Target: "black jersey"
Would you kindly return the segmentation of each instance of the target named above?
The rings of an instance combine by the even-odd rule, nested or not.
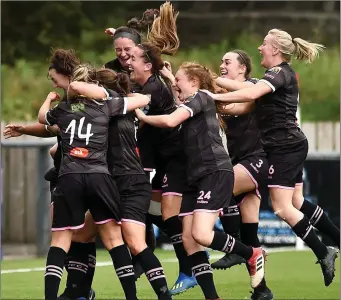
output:
[[[136,174],[145,174],[138,155],[137,144],[135,136],[136,129],[134,124],[135,116],[134,112],[131,112],[124,116],[119,116],[112,118],[109,124],[108,156],[108,164],[109,170],[113,176],[121,175]]]
[[[108,97],[108,101],[94,101],[86,99],[82,97],[77,97],[73,100],[69,102],[62,102],[46,114],[46,120],[49,125],[57,124],[60,129],[62,152],[62,159],[59,172],[59,176],[70,173],[103,173],[110,174],[108,170],[107,161],[108,130],[110,117],[126,114],[126,99],[120,96],[116,93],[117,97]]]
[[[305,136],[298,126],[296,115],[299,97],[299,90],[298,83],[295,72],[291,68],[288,63],[284,62],[279,65],[274,67],[273,67],[266,71],[264,76],[260,81],[264,82],[271,88],[273,92],[265,95],[256,101],[256,111],[262,136],[263,147],[266,151],[270,148],[279,147],[283,145],[296,143],[306,139]]]
[[[229,115],[223,115],[222,117],[226,125],[225,131],[226,133],[227,146],[233,165],[235,165],[246,157],[251,156],[255,154],[264,153],[264,152],[261,140],[261,134],[259,129],[256,115],[254,111],[252,111],[246,114],[237,116]],[[255,84],[258,80],[253,78],[246,80]]]
[[[118,59],[118,58],[115,59],[110,61],[106,63],[105,63],[104,67],[108,69],[110,69],[116,72],[124,73],[128,73],[122,66]]]
[[[144,124],[138,131],[138,146],[141,153],[141,157],[153,156],[153,159],[148,159],[148,162],[153,161],[147,166],[142,159],[142,163],[145,168],[158,168],[159,164],[163,164],[172,157],[179,155],[182,148],[180,144],[180,138],[179,127],[173,128],[159,128],[146,124]],[[177,107],[171,90],[164,81],[161,76],[153,74],[149,78],[148,80],[142,88],[141,94],[151,94],[151,101],[146,112],[147,115],[156,115],[171,114]]]
[[[187,160],[187,173],[189,184],[208,174],[221,170],[225,170],[233,172],[233,168],[229,156],[224,148],[220,132],[220,128],[214,100],[205,93],[199,91],[194,96],[189,98],[185,103],[179,106],[188,110],[192,116],[182,124],[183,141],[182,139]]]

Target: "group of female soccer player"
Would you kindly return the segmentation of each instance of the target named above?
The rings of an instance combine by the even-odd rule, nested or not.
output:
[[[207,68],[197,63],[184,62],[174,76],[169,63],[162,61],[161,54],[174,55],[179,47],[176,25],[177,14],[168,1],[157,10],[147,10],[141,19],[133,19],[123,26],[116,29],[108,28],[105,32],[113,37],[113,43],[117,58],[107,63],[100,70],[81,62],[71,50],[57,49],[52,52],[48,74],[55,87],[64,90],[63,97],[52,91],[41,106],[36,124],[28,125],[9,124],[4,133],[7,138],[27,134],[45,137],[57,135],[58,143],[50,150],[55,165],[44,177],[51,182],[52,241],[47,257],[45,277],[45,300],[95,299],[95,293],[91,288],[96,262],[95,238],[98,233],[110,255],[126,299],[137,299],[136,279],[144,272],[159,300],[169,298],[199,284],[206,299],[219,299],[214,283],[212,270],[205,247],[227,253],[222,259],[212,265],[213,268],[226,268],[241,262],[246,264],[254,291],[250,299],[274,299],[265,281],[265,255],[257,236],[261,195],[258,190],[260,186],[268,186],[275,214],[289,224],[294,232],[312,249],[320,263],[326,287],[333,281],[337,250],[322,243],[313,230],[313,226],[332,238],[336,246],[340,246],[339,229],[333,225],[320,207],[304,200],[302,190],[302,169],[308,150],[308,142],[297,123],[296,115],[299,99],[299,91],[296,75],[289,64],[292,58],[312,62],[324,46],[292,37],[285,31],[274,29],[269,31],[259,49],[262,58],[261,65],[267,70],[261,80],[251,78],[251,59],[243,50],[229,51],[224,55],[220,66],[221,76],[217,77]],[[151,223],[161,228],[170,239],[179,262],[179,278],[169,290],[163,268],[154,253],[155,244]],[[64,266],[68,272],[66,290],[57,297]],[[225,232],[215,232],[213,228],[219,215]],[[142,43],[141,32],[149,27],[147,41]],[[228,153],[224,148],[221,132],[226,132]],[[157,171],[150,185],[149,171]],[[160,203],[161,214],[155,213],[156,203]],[[56,101],[60,103],[51,109],[51,104]]]

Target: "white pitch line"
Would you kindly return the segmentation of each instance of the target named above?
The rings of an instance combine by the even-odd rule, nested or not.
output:
[[[1,270],[1,275],[4,274],[22,273],[35,272],[45,271],[45,267],[42,267],[38,268],[27,268],[15,269]],[[297,249],[290,247],[284,247],[280,248],[273,248],[265,249],[267,253],[282,252],[295,251]],[[105,261],[103,262],[97,262],[96,264],[96,268],[99,267],[112,266],[112,261]],[[174,263],[178,261],[177,258],[169,258],[167,259],[163,259],[159,262],[164,263]],[[213,259],[218,259],[222,257],[224,253],[219,253],[221,254],[210,254],[210,260]]]

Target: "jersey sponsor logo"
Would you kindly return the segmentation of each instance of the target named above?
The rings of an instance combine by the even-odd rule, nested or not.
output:
[[[267,72],[264,76],[264,77],[268,77],[269,78],[274,79],[274,76],[268,73]]]
[[[138,146],[137,148],[136,146],[135,151],[138,157],[140,157],[140,154]]]
[[[75,147],[77,148],[73,148],[70,152],[70,155],[76,157],[81,158],[85,158],[87,157],[89,152],[87,152],[89,151],[85,148]]]
[[[84,103],[73,103],[72,105],[71,103],[71,108],[72,112],[74,112],[85,111],[85,107]]]
[[[272,68],[271,69],[270,67],[269,72],[274,72],[272,73],[278,74],[280,72],[282,68],[277,66]]]

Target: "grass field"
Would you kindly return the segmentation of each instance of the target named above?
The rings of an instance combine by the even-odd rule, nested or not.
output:
[[[314,264],[316,260],[312,252],[303,251],[301,252],[278,252],[269,254],[266,269],[266,278],[269,286],[272,290],[276,299],[340,299],[340,265],[338,257],[336,268],[336,276],[333,283],[328,287],[324,286],[322,274],[319,265]],[[1,289],[1,299],[43,299],[44,267],[45,259],[32,259],[30,260],[15,260],[2,262]],[[221,299],[250,299],[250,292],[249,278],[245,266],[238,266],[226,271],[214,271],[214,279]],[[124,299],[123,292],[110,261],[109,255],[104,251],[98,251],[97,258],[98,267],[96,270],[93,287],[96,291],[97,299]],[[177,265],[173,251],[157,250],[157,254],[163,265],[166,273],[168,284],[171,288],[177,276]],[[138,299],[157,299],[144,276],[137,282]],[[176,299],[200,299],[204,298],[198,286],[181,295],[172,298]],[[221,255],[217,252],[211,252],[211,262]],[[60,288],[60,292],[64,289],[65,285],[65,272]],[[30,271],[18,269],[29,269],[36,268]]]

